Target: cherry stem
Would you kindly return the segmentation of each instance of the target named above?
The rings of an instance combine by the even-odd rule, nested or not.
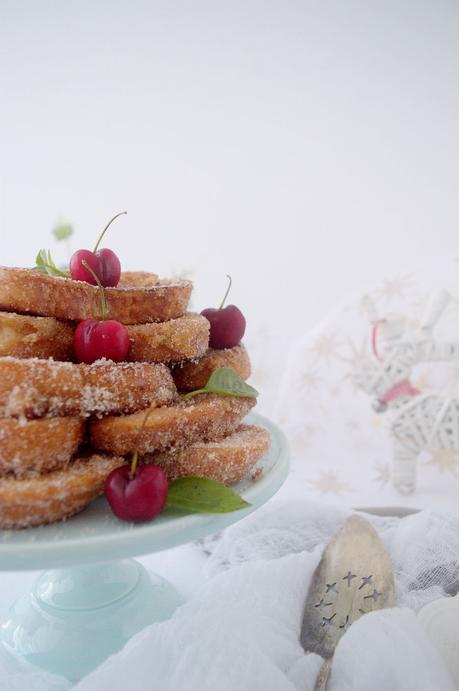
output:
[[[180,398],[181,401],[187,400],[197,395],[205,393],[209,393],[209,389],[203,388],[201,388],[181,395]]]
[[[138,452],[134,451],[132,455],[130,472],[131,478],[134,478],[136,474],[137,467],[138,461]]]
[[[104,289],[96,273],[91,267],[86,260],[82,260],[82,264],[92,275],[96,281],[100,291],[101,301],[102,319],[104,322],[107,318],[107,306]]]
[[[131,467],[130,471],[131,479],[135,477],[136,472],[138,463],[138,451],[134,451],[131,458]],[[151,406],[147,410],[139,430],[138,437],[139,437],[143,430],[153,409]]]
[[[227,275],[226,275],[229,280],[229,284],[223,299],[221,304],[219,308],[221,310],[223,307],[227,297],[229,293],[231,288],[232,282],[231,276]]]
[[[95,246],[93,251],[94,253],[96,252],[103,237],[109,227],[115,219],[122,215],[126,215],[128,211],[124,211],[115,215],[107,224],[100,235]]]

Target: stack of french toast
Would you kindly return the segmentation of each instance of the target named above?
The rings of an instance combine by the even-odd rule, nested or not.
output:
[[[244,418],[256,402],[256,398],[205,393],[185,399],[184,394],[204,388],[211,375],[221,367],[230,367],[244,380],[250,376],[250,362],[243,344],[218,350],[209,348],[209,322],[204,316],[186,311],[192,288],[191,281],[178,279],[163,280],[146,272],[122,272],[118,286],[104,289],[108,318],[125,325],[129,338],[129,352],[122,363],[100,358],[91,364],[75,362],[74,331],[81,320],[100,318],[100,292],[97,286],[70,278],[44,274],[30,269],[0,267],[0,528],[26,528],[65,519],[84,509],[104,489],[104,481],[112,470],[128,462],[135,451],[145,463],[161,465],[170,480],[185,476],[207,477],[229,485],[257,474],[256,464],[269,447],[269,433],[262,428],[242,423]]]

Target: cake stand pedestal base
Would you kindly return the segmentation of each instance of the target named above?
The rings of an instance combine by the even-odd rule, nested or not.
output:
[[[19,599],[11,608],[6,618],[0,625],[0,640],[5,649],[14,657],[21,658],[52,673],[66,677],[70,681],[75,682],[93,670],[112,654],[120,650],[133,635],[150,624],[168,619],[183,600],[174,587],[158,575],[147,572],[141,564],[131,559],[120,560],[45,571],[37,580],[29,594]]]

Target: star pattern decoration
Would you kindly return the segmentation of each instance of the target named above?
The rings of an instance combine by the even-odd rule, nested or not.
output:
[[[430,458],[428,459],[427,464],[435,466],[440,473],[449,473],[459,478],[459,452],[457,449],[449,448],[441,448],[439,449],[434,449],[430,450]]]
[[[333,619],[335,618],[336,614],[335,612],[332,616],[328,617],[323,616],[321,626],[323,627],[328,626],[332,626],[333,624]]]
[[[370,595],[364,596],[364,600],[368,599],[372,599],[375,603],[377,599],[382,596],[382,593],[378,592],[375,588],[372,593]]]
[[[338,593],[338,591],[336,587],[337,586],[337,582],[334,582],[330,584],[327,583],[326,586],[326,594],[330,592],[333,592]]]
[[[380,289],[376,290],[376,296],[383,298],[387,303],[395,298],[403,298],[406,296],[406,292],[410,285],[412,279],[412,275],[398,275],[391,278],[385,279]]]
[[[344,629],[342,630],[346,632],[350,625],[349,621],[350,617],[349,615],[346,615],[346,618],[343,624],[339,626],[340,629]]]
[[[329,494],[334,494],[338,496],[342,495],[342,493],[351,491],[349,486],[339,478],[338,474],[332,471],[322,471],[319,478],[313,481],[309,481],[309,484],[322,495]]]
[[[373,576],[371,575],[367,576],[362,577],[362,582],[358,589],[359,590],[360,590],[367,585],[371,584]]]
[[[312,438],[319,428],[311,423],[307,423],[293,436],[293,440],[295,447],[299,448],[300,450],[306,448],[310,443]]]
[[[336,333],[330,333],[326,334],[324,333],[317,337],[310,349],[311,352],[319,359],[324,361],[328,364],[330,360],[338,356],[339,343],[338,342]]]
[[[358,346],[350,340],[348,344],[350,355],[342,358],[345,362],[353,366],[357,367],[368,362],[370,356],[368,344],[368,340],[366,337],[359,346]]]
[[[357,576],[356,574],[352,574],[351,570],[347,572],[349,573],[345,576],[344,576],[342,580],[346,580],[348,584],[348,587],[350,587],[352,579],[356,578]]]
[[[318,602],[320,603],[315,604],[314,607],[319,609],[319,611],[321,611],[326,607],[328,607],[332,605],[334,603],[330,602],[325,602],[325,599],[323,598]]]
[[[349,351],[345,356],[341,356],[340,359],[348,366],[348,370],[342,378],[343,383],[350,384],[354,392],[361,392],[356,380],[357,375],[362,376],[362,372],[365,372],[371,359],[368,344],[368,340],[365,338],[360,347],[356,346],[352,341],[348,343]]]

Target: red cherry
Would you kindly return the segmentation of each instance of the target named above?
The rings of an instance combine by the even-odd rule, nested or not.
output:
[[[207,318],[210,323],[210,329],[209,344],[211,348],[220,349],[231,348],[238,345],[245,333],[246,321],[241,311],[234,305],[229,305],[221,309],[209,308],[202,311],[200,314]]]
[[[87,319],[79,323],[75,330],[73,342],[75,356],[79,362],[90,364],[99,359],[104,358],[118,362],[125,361],[130,345],[129,336],[126,327],[119,322],[114,320],[109,320],[99,321],[91,319]]]
[[[102,280],[103,272],[100,257],[89,250],[85,249],[80,249],[75,252],[70,259],[69,268],[71,279],[79,281],[84,281],[93,285],[98,285],[94,277],[86,267],[84,266],[83,261],[87,262],[97,276]]]
[[[200,314],[207,318],[210,324],[209,344],[211,348],[218,349],[232,348],[238,345],[245,333],[246,321],[241,311],[234,305],[230,305],[223,307],[231,288],[232,282],[231,276],[227,275],[229,282],[227,289],[219,309],[211,308],[204,309]]]
[[[105,287],[116,287],[119,282],[121,274],[121,266],[120,261],[115,253],[111,250],[107,248],[103,248],[95,253],[95,256],[99,258],[101,265],[101,271],[102,277],[101,284]]]
[[[84,266],[83,261],[87,262],[97,277],[100,283],[104,287],[116,287],[120,279],[121,271],[121,264],[116,254],[112,250],[105,248],[98,251],[98,247],[104,235],[111,224],[118,217],[128,212],[122,212],[115,215],[108,223],[100,235],[93,251],[82,249],[76,251],[72,256],[70,260],[69,267],[70,275],[73,280],[84,281],[93,285],[98,285],[95,276]]]
[[[84,281],[93,285],[97,284],[95,278],[83,264],[83,260],[89,264],[99,279],[102,286],[107,287],[116,287],[120,279],[121,271],[121,264],[116,254],[111,250],[106,247],[94,253],[86,249],[77,250],[72,256],[70,260],[69,267],[70,275],[73,280]]]
[[[140,522],[152,519],[162,511],[166,503],[168,492],[168,482],[165,474],[161,467],[154,465],[145,465],[139,464],[133,477],[129,464],[115,469],[107,476],[105,483],[105,495],[114,514],[119,518],[127,521]]]

